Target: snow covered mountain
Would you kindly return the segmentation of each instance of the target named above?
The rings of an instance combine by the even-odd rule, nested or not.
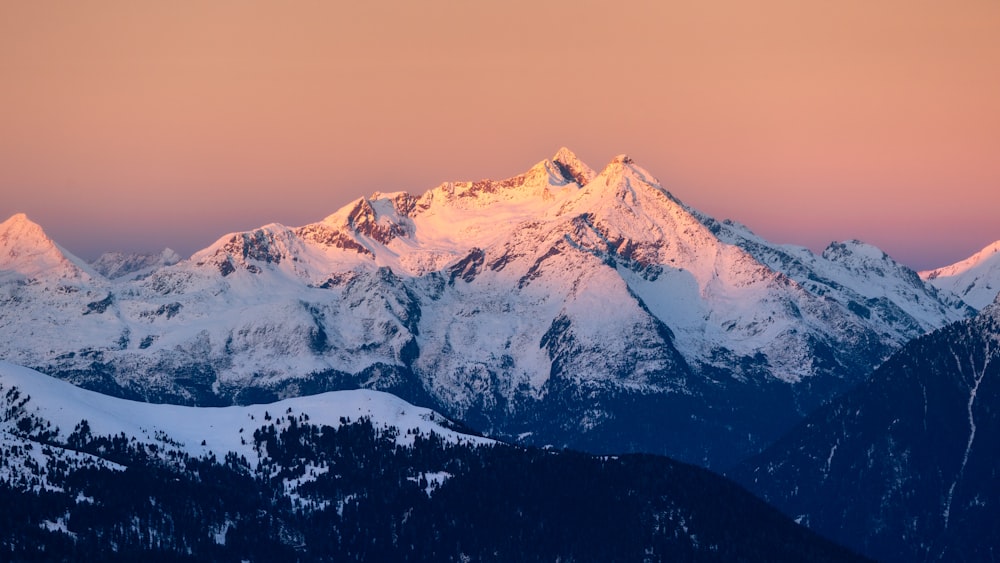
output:
[[[19,212],[0,224],[0,282],[20,282],[26,279],[37,279],[86,281],[99,276],[83,261],[64,250],[48,237],[40,226],[29,220],[25,214]]]
[[[938,288],[951,292],[961,297],[964,301],[978,309],[982,308],[993,302],[1000,291],[1000,241],[996,241],[967,259],[942,268],[920,272],[921,278]]]
[[[1000,432],[1000,303],[993,303],[973,319],[958,322],[910,342],[875,371],[871,377],[849,393],[820,408],[765,452],[731,472],[731,476],[805,525],[881,561],[987,561],[995,558],[1000,547],[1000,494],[996,456]]]
[[[418,196],[403,192],[362,197],[317,223],[295,228],[272,224],[249,232],[228,234],[190,258],[137,279],[51,275],[31,261],[13,264],[0,291],[0,356],[83,385],[122,396],[190,404],[251,403],[330,390],[361,387],[389,391],[415,403],[430,406],[490,434],[542,445],[570,446],[597,451],[646,450],[709,465],[726,465],[762,448],[813,407],[856,382],[907,340],[975,312],[959,299],[929,285],[877,249],[855,241],[831,245],[821,256],[799,247],[770,244],[736,223],[717,221],[684,205],[627,156],[618,156],[597,173],[564,148],[521,175],[499,181],[445,183]]]

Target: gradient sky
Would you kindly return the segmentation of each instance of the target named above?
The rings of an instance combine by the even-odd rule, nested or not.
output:
[[[963,258],[1000,237],[1000,3],[995,0],[794,0],[670,2],[430,0],[357,2],[311,1],[0,0],[0,217],[24,211],[63,246],[89,260],[104,250],[158,250],[168,245],[186,256],[228,232],[275,222],[296,226],[318,220],[355,198],[377,190],[422,192],[444,181],[505,177],[519,173],[566,145],[598,170],[617,153],[628,153],[682,200],[717,218],[734,218],[771,240],[822,249],[829,241],[857,238],[873,243],[914,268],[940,266]]]

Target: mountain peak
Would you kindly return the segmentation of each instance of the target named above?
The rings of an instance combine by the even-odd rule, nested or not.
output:
[[[562,175],[568,180],[573,180],[582,187],[592,180],[596,174],[588,165],[578,158],[576,154],[566,147],[562,147],[556,153],[551,160]]]
[[[3,223],[5,225],[9,223],[15,224],[24,223],[32,223],[25,213],[20,212],[13,215]]]
[[[25,213],[16,213],[0,225],[0,268],[6,268],[11,263],[18,261],[18,257],[28,254],[37,254],[54,248],[54,244],[44,231],[41,226],[29,219]]]
[[[579,161],[579,159],[575,153],[567,147],[564,146],[559,148],[551,160],[556,161],[561,161],[566,162]]]
[[[823,252],[823,257],[834,261],[843,260],[847,257],[853,257],[861,259],[866,259],[878,261],[886,261],[891,259],[884,251],[873,245],[857,239],[853,239],[840,242],[831,242]]]
[[[597,176],[615,177],[623,175],[627,171],[630,175],[635,176],[644,182],[651,184],[659,184],[659,181],[643,168],[635,163],[634,159],[626,154],[619,154],[610,161]]]
[[[29,219],[25,213],[17,213],[0,224],[0,270],[10,270],[30,278],[36,277],[43,273],[53,273],[58,277],[93,277],[91,271],[81,260],[65,251],[49,238],[41,226]]]
[[[936,287],[953,292],[975,308],[980,309],[994,302],[1000,290],[1000,286],[994,281],[1000,273],[1000,241],[996,241],[968,258],[941,268],[920,272],[920,277]]]
[[[48,238],[40,226],[28,218],[26,214],[22,212],[13,215],[2,223],[0,223],[0,236],[9,237],[16,235],[20,237],[29,236]]]
[[[637,185],[647,185],[662,190],[658,179],[639,165],[627,154],[621,154],[614,157],[594,178],[594,182],[599,182],[608,187],[613,187],[619,191],[626,188],[631,189]]]

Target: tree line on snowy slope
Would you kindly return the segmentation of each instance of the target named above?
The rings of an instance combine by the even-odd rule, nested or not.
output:
[[[177,454],[165,460],[147,446],[123,437],[91,436],[82,422],[69,441],[74,449],[119,462],[125,470],[51,463],[42,469],[50,488],[0,481],[0,504],[10,508],[0,513],[0,553],[15,559],[124,559],[374,560],[421,561],[497,560],[524,561],[567,559],[579,561],[652,560],[857,560],[856,556],[799,526],[733,484],[705,470],[651,455],[600,457],[566,451],[556,452],[506,446],[450,445],[434,434],[413,436],[413,446],[398,446],[396,429],[375,426],[366,418],[337,427],[317,426],[300,417],[289,416],[257,429],[251,438],[263,461],[254,468],[246,459],[231,453],[222,460]],[[34,442],[21,447],[52,448],[57,445]]]

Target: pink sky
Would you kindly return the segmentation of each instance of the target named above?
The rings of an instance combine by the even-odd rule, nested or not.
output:
[[[821,1],[797,0],[667,2],[507,1],[338,2],[246,0],[0,2],[0,217],[25,211],[65,248],[91,259],[102,250],[158,250],[167,245],[187,256],[225,233],[275,222],[296,226],[321,219],[356,197],[378,190],[421,192],[444,181],[511,176],[567,145],[595,168],[626,151],[684,202],[720,219],[734,218],[771,240],[821,248],[833,240],[857,238],[876,244],[907,265],[920,268],[950,264],[1000,237],[1000,48],[1000,4],[994,0]]]

